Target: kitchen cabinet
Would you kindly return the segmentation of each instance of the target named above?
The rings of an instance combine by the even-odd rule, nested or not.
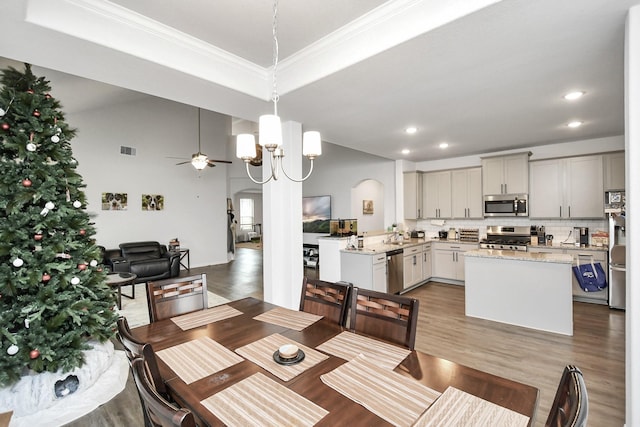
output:
[[[535,218],[602,218],[604,214],[603,160],[602,155],[593,155],[531,162],[530,217]]]
[[[433,257],[433,276],[441,279],[457,281],[465,281],[464,266],[464,252],[478,248],[478,244],[452,243],[435,242],[432,247]]]
[[[625,152],[617,152],[603,155],[604,161],[604,191],[615,190],[625,190]]]
[[[531,246],[527,249],[532,253],[559,253],[568,254],[573,257],[573,267],[579,263],[586,263],[590,262],[592,256],[594,263],[601,263],[607,277],[607,283],[609,283],[608,270],[608,251],[604,250],[597,250],[572,247],[557,247]],[[583,302],[602,304],[608,304],[608,289],[596,292],[586,292],[582,290],[575,276],[572,271],[572,288],[573,300]]]
[[[341,251],[341,275],[340,280],[351,283],[356,287],[383,292],[387,292],[387,262],[386,253],[379,253],[373,255],[355,251],[351,252],[345,251]]]
[[[529,152],[525,152],[506,156],[491,157],[482,159],[482,182],[484,195],[511,194],[525,194],[529,193]]]
[[[412,246],[414,247],[405,248],[403,255],[403,289],[406,289],[423,281],[423,272],[422,268],[423,266],[422,255],[423,253],[422,246]]]
[[[444,171],[423,173],[423,195],[422,199],[423,205],[423,218],[451,218],[451,171],[448,170]]]
[[[405,172],[403,175],[404,201],[404,219],[418,219],[422,218],[422,185],[423,181],[421,172],[417,172]]]
[[[479,219],[483,217],[482,204],[482,168],[471,168],[451,171],[451,187],[452,191],[451,196],[452,214],[452,218],[477,218]]]
[[[429,280],[432,276],[432,254],[431,245],[432,244],[428,243],[423,245],[422,256],[422,280],[425,281]]]

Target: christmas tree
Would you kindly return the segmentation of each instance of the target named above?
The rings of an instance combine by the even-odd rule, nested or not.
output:
[[[49,82],[33,74],[30,65],[26,64],[24,73],[11,67],[2,71],[0,81],[0,387],[15,383],[24,373],[62,370],[66,372],[83,365],[83,351],[90,348],[90,340],[105,341],[113,335],[116,317],[113,292],[105,282],[106,275],[101,266],[101,251],[94,241],[95,228],[87,211],[82,178],[76,170],[78,162],[73,158],[70,141],[76,133],[64,120],[60,102],[51,96]]]

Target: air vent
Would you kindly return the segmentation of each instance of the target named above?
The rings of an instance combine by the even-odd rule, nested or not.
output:
[[[124,155],[135,156],[136,154],[136,149],[133,147],[131,147],[121,146],[120,151],[120,153]]]

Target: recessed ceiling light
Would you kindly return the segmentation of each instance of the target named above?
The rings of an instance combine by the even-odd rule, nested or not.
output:
[[[405,155],[410,154],[410,150],[408,149],[404,149],[400,152]]]
[[[562,97],[566,100],[574,100],[578,99],[584,95],[585,95],[585,92],[583,91],[575,91],[566,94]]]
[[[572,121],[567,124],[567,126],[571,128],[575,128],[579,127],[584,123],[581,121]]]
[[[413,127],[407,127],[405,130],[406,133],[409,134],[415,134],[417,132],[417,128],[412,126]]]
[[[446,142],[443,142],[439,144],[439,148],[444,149],[445,149],[450,145]]]

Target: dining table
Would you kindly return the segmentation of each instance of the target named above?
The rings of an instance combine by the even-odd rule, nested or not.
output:
[[[286,309],[255,298],[249,297],[178,318],[162,320],[134,328],[131,333],[142,342],[150,343],[157,357],[160,373],[172,398],[180,405],[192,411],[200,424],[214,426],[229,425],[257,405],[274,416],[287,416],[299,411],[301,420],[278,421],[272,424],[338,426],[431,425],[428,420],[440,417],[456,417],[454,412],[478,419],[484,416],[478,408],[491,407],[483,413],[514,420],[502,425],[533,426],[539,393],[535,387],[485,372],[416,350],[410,350],[355,333],[322,317]],[[306,356],[300,364],[281,365],[274,363],[279,344],[292,343],[303,349]],[[367,387],[367,382],[373,390],[379,385],[388,389],[380,392],[389,394],[377,401],[372,398],[377,392],[357,390],[359,386]],[[469,425],[458,418],[457,425]],[[287,312],[293,321],[287,323]],[[456,425],[445,420],[444,425]]]

